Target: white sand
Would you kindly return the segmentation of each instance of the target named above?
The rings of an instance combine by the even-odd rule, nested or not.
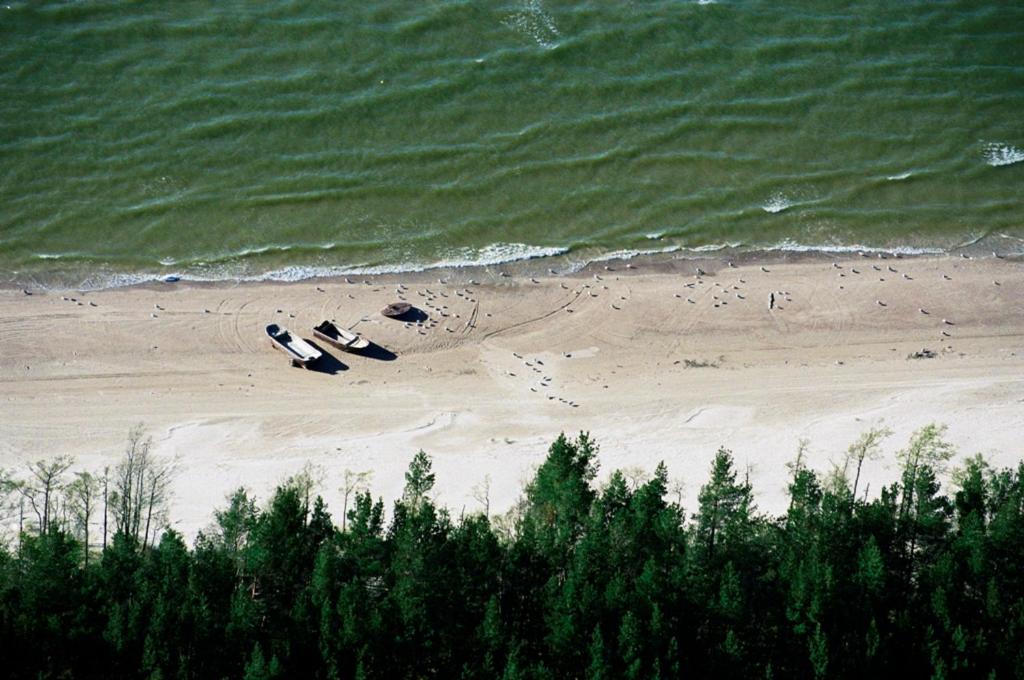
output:
[[[445,286],[427,275],[290,284],[199,286],[176,284],[85,293],[0,291],[0,377],[5,391],[0,416],[0,467],[16,468],[33,459],[69,452],[84,469],[115,463],[131,425],[144,423],[159,453],[179,460],[171,512],[175,526],[189,536],[206,525],[231,489],[243,484],[264,500],[277,482],[311,462],[322,472],[321,492],[337,513],[344,470],[373,470],[372,491],[390,500],[400,494],[408,461],[420,447],[433,456],[438,499],[456,513],[481,509],[472,489],[491,476],[491,511],[507,510],[559,431],[591,431],[601,446],[602,477],[615,468],[639,468],[648,473],[663,459],[691,511],[717,446],[729,446],[741,466],[748,466],[762,509],[784,509],[786,474],[800,437],[811,439],[810,465],[825,470],[866,427],[882,420],[897,433],[885,443],[886,459],[866,465],[862,482],[874,492],[897,476],[893,454],[916,428],[933,421],[949,424],[949,438],[964,455],[982,452],[999,466],[1018,463],[1024,412],[1024,267],[1019,261],[950,259],[849,259],[835,269],[829,260],[730,267],[711,261],[594,269],[570,277],[502,278],[495,271],[454,274]],[[272,350],[263,328],[272,321],[312,339],[311,327],[328,317],[396,353],[392,361],[350,355],[317,343],[346,366],[335,374],[290,368],[284,354]],[[382,317],[378,310],[396,297],[398,283],[409,286],[406,298],[438,321],[427,330]],[[935,359],[907,360],[908,353],[926,347],[940,353]],[[718,367],[686,367],[686,360],[715,363]],[[767,299],[774,290],[778,307],[769,312]],[[697,283],[696,264],[710,273]]]

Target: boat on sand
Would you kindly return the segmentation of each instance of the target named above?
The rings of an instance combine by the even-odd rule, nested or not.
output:
[[[339,349],[349,352],[358,352],[369,347],[369,341],[362,337],[358,334],[343,328],[340,328],[330,321],[326,320],[313,328],[313,333],[315,337]]]
[[[266,331],[273,346],[279,349],[289,356],[293,366],[306,368],[322,356],[322,353],[308,342],[276,324],[266,325]]]
[[[387,305],[380,313],[386,317],[395,318],[401,317],[406,314],[412,309],[412,304],[405,302],[397,302]]]

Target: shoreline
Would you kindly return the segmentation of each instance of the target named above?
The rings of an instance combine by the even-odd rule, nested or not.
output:
[[[171,284],[235,286],[268,283],[330,282],[348,277],[374,278],[443,275],[486,276],[494,270],[510,276],[532,276],[555,272],[559,275],[568,275],[611,262],[647,265],[679,260],[687,261],[715,259],[748,262],[776,263],[802,257],[814,258],[881,257],[903,258],[952,256],[962,254],[972,258],[1024,259],[1024,249],[999,253],[991,249],[992,241],[1001,238],[1023,240],[1006,234],[989,234],[947,247],[906,245],[883,247],[857,245],[808,245],[785,241],[773,246],[748,246],[728,244],[692,247],[670,245],[659,248],[635,248],[603,251],[593,248],[527,246],[523,244],[495,244],[489,247],[522,249],[522,254],[491,261],[438,261],[430,263],[409,263],[393,265],[286,265],[268,269],[262,273],[216,276],[195,271],[169,269],[164,272],[106,272],[95,285],[84,279],[74,286],[62,281],[68,270],[54,270],[49,274],[34,272],[35,281],[15,280],[0,281],[0,289],[24,289],[55,292],[92,292],[115,289]],[[52,276],[52,282],[39,282]]]
[[[374,470],[370,490],[388,500],[400,495],[407,463],[420,447],[433,456],[439,500],[454,512],[475,506],[473,490],[490,474],[492,509],[507,510],[558,432],[591,431],[601,448],[601,480],[615,467],[651,471],[663,459],[690,509],[717,447],[732,448],[741,467],[749,465],[759,505],[768,512],[781,506],[789,461],[802,437],[811,439],[810,466],[824,472],[858,435],[881,419],[897,432],[884,446],[885,459],[864,472],[872,490],[893,480],[893,452],[905,444],[911,431],[929,422],[945,422],[961,456],[984,452],[998,465],[1017,464],[1024,412],[1024,269],[1019,258],[903,257],[785,253],[772,261],[714,254],[698,260],[671,256],[599,262],[563,276],[546,274],[543,259],[529,272],[501,276],[504,266],[487,268],[488,276],[462,268],[448,280],[440,271],[286,282],[153,284],[69,294],[0,289],[0,317],[4,351],[0,366],[6,405],[0,417],[0,467],[21,468],[27,461],[64,452],[76,455],[80,468],[95,470],[115,461],[130,427],[141,421],[154,439],[156,453],[179,461],[170,516],[188,537],[206,525],[228,492],[242,484],[265,500],[273,486],[308,463],[324,471],[320,491],[337,514],[343,470]],[[361,333],[394,356],[358,356],[326,348],[334,358],[319,371],[292,370],[266,339],[262,326],[273,321],[311,338],[310,327],[326,317]],[[384,319],[378,312],[400,289],[431,319],[420,326]],[[907,359],[924,347],[937,353],[934,359]],[[767,309],[772,292],[777,292],[780,309]]]

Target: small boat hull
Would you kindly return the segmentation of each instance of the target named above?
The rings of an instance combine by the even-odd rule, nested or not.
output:
[[[325,321],[313,328],[313,333],[315,337],[343,351],[356,353],[369,348],[369,341],[355,333],[348,330],[338,327],[330,321]]]
[[[321,357],[322,353],[305,340],[295,335],[286,329],[275,324],[271,324],[266,327],[266,332],[273,346],[286,354],[290,359],[293,366],[307,368]]]
[[[387,305],[382,311],[381,309],[381,314],[386,317],[393,318],[398,318],[410,312],[412,305],[406,302],[398,302]]]

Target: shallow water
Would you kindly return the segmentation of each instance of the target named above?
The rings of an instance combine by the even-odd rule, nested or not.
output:
[[[719,2],[399,1],[77,2],[9,2],[0,12],[0,279],[125,282],[172,273],[201,278],[292,277],[327,271],[376,271],[468,262],[493,262],[568,252],[591,255],[631,249],[848,245],[941,248],[988,238],[1010,251],[1021,251],[1024,143],[1024,5],[992,2]]]

